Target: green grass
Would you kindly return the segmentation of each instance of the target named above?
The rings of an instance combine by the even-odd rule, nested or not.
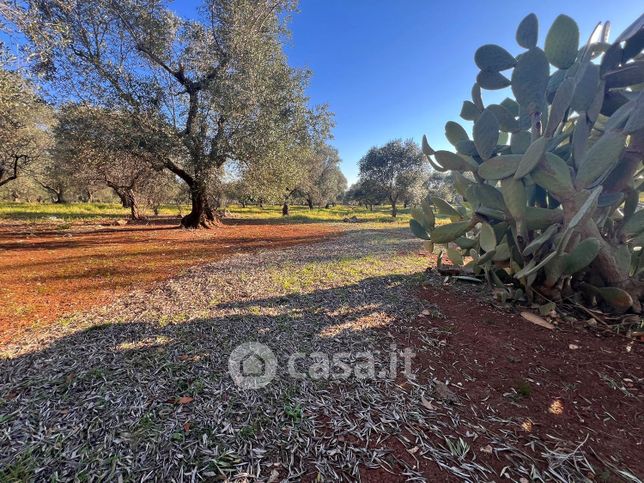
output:
[[[255,206],[243,208],[237,205],[231,205],[228,209],[234,215],[247,219],[256,219],[281,222],[287,219],[289,223],[341,222],[345,217],[349,218],[356,216],[361,222],[369,222],[403,224],[408,224],[410,217],[410,209],[399,209],[397,218],[391,217],[391,208],[386,205],[376,207],[371,211],[363,207],[346,205],[337,205],[328,209],[320,208],[310,209],[306,206],[290,205],[290,215],[286,218],[281,216],[281,206],[266,206],[262,208]]]
[[[305,293],[318,288],[322,283],[333,286],[338,286],[354,284],[371,277],[405,274],[413,268],[422,269],[426,267],[427,259],[415,253],[403,254],[393,253],[385,258],[367,255],[362,257],[343,257],[336,260],[321,262],[314,262],[301,265],[287,265],[273,269],[269,269],[269,273],[274,284],[282,288],[285,292],[294,294]]]
[[[530,397],[532,393],[532,386],[526,381],[520,381],[515,387],[515,389],[519,397],[524,398]]]
[[[285,404],[284,409],[285,415],[293,421],[293,423],[297,424],[302,421],[303,415],[303,411],[301,405],[297,404],[296,405],[290,404]]]
[[[125,208],[118,204],[100,203],[68,203],[64,204],[42,203],[21,203],[1,202],[0,207],[0,219],[32,221],[66,221],[95,220],[124,218],[129,216],[129,209]],[[161,207],[161,215],[177,215],[178,211],[176,206],[169,205]]]
[[[389,206],[378,206],[372,211],[362,207],[343,205],[339,205],[326,209],[316,208],[312,210],[305,206],[291,206],[289,217],[281,217],[281,206],[272,205],[262,208],[255,206],[243,207],[236,205],[230,205],[228,209],[236,218],[260,220],[277,223],[313,223],[338,222],[347,217],[356,216],[360,221],[406,225],[410,218],[409,209],[399,209],[398,218],[391,218]],[[18,203],[2,202],[0,206],[0,219],[38,222],[45,221],[67,222],[78,221],[94,221],[127,218],[129,214],[129,210],[117,204],[99,203],[73,203],[63,204],[41,203]],[[160,214],[167,216],[177,216],[179,212],[177,205],[165,205],[161,207]],[[190,210],[186,205],[182,210],[184,215]]]

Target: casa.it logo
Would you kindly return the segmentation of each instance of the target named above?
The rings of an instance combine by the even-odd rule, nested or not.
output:
[[[299,380],[308,378],[312,380],[328,379],[333,380],[353,378],[361,380],[368,379],[372,380],[383,379],[395,380],[401,374],[411,381],[416,377],[412,370],[412,358],[416,355],[411,348],[398,349],[393,343],[387,351],[342,352],[326,353],[317,351],[312,353],[296,352],[287,357],[286,376]],[[228,362],[230,375],[237,386],[243,389],[259,389],[265,387],[275,378],[277,370],[277,359],[273,351],[266,345],[256,342],[239,344],[232,352]]]
[[[265,387],[272,381],[276,374],[277,366],[277,360],[272,350],[266,345],[256,342],[250,342],[239,345],[235,348],[230,355],[228,363],[230,375],[237,386],[243,389],[259,389]]]

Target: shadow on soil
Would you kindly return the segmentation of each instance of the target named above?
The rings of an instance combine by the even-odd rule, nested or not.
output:
[[[309,293],[218,304],[217,308],[231,315],[212,318],[206,317],[182,321],[154,317],[96,325],[55,341],[45,349],[0,362],[0,420],[4,429],[0,436],[0,479],[20,474],[39,479],[77,476],[78,468],[90,468],[93,474],[106,474],[111,465],[118,465],[123,473],[138,479],[149,470],[150,461],[142,458],[136,444],[123,442],[129,435],[141,433],[142,421],[164,430],[144,440],[147,454],[165,454],[161,459],[174,457],[169,449],[180,432],[182,448],[197,447],[201,438],[238,430],[225,426],[230,422],[211,419],[210,408],[217,407],[232,418],[235,412],[246,418],[244,401],[253,400],[254,407],[261,411],[264,405],[283,405],[284,380],[256,391],[244,391],[236,388],[227,371],[229,354],[240,343],[256,341],[273,348],[278,359],[278,379],[287,378],[286,359],[294,352],[332,351],[340,346],[349,351],[366,346],[372,348],[385,338],[360,320],[376,313],[380,320],[391,320],[419,313],[412,307],[409,314],[400,314],[400,303],[381,291],[391,286],[391,297],[398,297],[397,288],[418,284],[421,274],[408,276],[371,277],[351,285]],[[183,468],[199,467],[213,455],[196,450],[184,455]],[[276,455],[283,450],[276,439],[266,450]],[[195,399],[187,406],[178,405],[175,401],[184,395]],[[187,413],[193,429],[188,432],[181,430]],[[364,294],[380,293],[376,304]],[[331,330],[336,338],[324,337],[326,330]],[[358,344],[354,334],[362,331]],[[223,443],[215,438],[213,446]]]

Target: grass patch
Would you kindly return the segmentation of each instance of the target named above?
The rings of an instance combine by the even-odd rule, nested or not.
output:
[[[373,211],[358,206],[338,205],[327,209],[321,208],[310,209],[306,206],[291,205],[289,217],[283,217],[281,213],[281,206],[273,205],[266,205],[262,208],[255,206],[242,207],[238,205],[230,205],[226,208],[234,217],[244,219],[263,220],[268,222],[293,223],[308,223],[341,222],[343,218],[356,216],[361,222],[389,223],[394,225],[407,224],[410,218],[410,209],[400,209],[397,219],[390,216],[390,207],[385,205],[374,207]],[[71,221],[94,221],[127,218],[130,214],[129,209],[123,208],[120,204],[106,203],[67,203],[63,204],[45,203],[24,203],[2,202],[0,206],[0,219],[17,220],[37,222],[42,221],[61,222],[59,229],[67,229]],[[189,212],[189,206],[162,205],[158,214],[165,216],[176,216]]]
[[[390,223],[396,225],[407,224],[411,218],[409,209],[400,209],[396,219],[391,216],[391,208],[385,205],[374,207],[373,212],[363,207],[346,205],[338,205],[328,208],[315,208],[311,210],[306,206],[291,206],[289,216],[284,218],[281,214],[281,206],[267,206],[263,208],[252,206],[244,208],[236,205],[231,205],[228,210],[234,215],[244,219],[254,219],[270,221],[286,221],[293,223],[339,222],[346,218],[357,217],[360,222]]]
[[[31,450],[28,450],[19,454],[14,458],[13,462],[3,468],[0,468],[0,481],[7,482],[24,482],[33,481],[34,473],[36,466],[36,462],[32,454]]]
[[[295,424],[300,423],[303,417],[303,410],[300,404],[285,404],[284,411],[287,417]]]
[[[102,203],[67,203],[63,204],[45,203],[20,203],[2,202],[0,206],[0,219],[4,219],[28,221],[61,221],[65,222],[91,220],[114,219],[129,217],[130,210],[118,204]],[[179,213],[176,206],[168,205],[161,208],[160,215],[175,215]],[[64,229],[68,225],[63,224],[58,229]]]
[[[516,384],[515,388],[514,388],[520,398],[526,398],[530,397],[533,391],[532,386],[526,381],[521,381]]]
[[[394,254],[385,258],[369,255],[361,257],[345,257],[338,260],[310,263],[302,265],[296,265],[292,264],[274,269],[270,273],[273,282],[288,293],[301,293],[318,287],[322,285],[341,286],[355,283],[370,277],[386,275],[406,274],[411,266],[422,270],[427,264],[427,259],[416,254]]]

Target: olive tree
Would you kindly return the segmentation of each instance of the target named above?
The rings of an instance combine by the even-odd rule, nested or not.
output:
[[[384,202],[387,200],[387,196],[380,185],[368,179],[361,179],[350,186],[345,195],[345,200],[349,202],[356,202],[359,204],[363,204],[371,211],[373,211],[373,206]]]
[[[240,168],[241,185],[244,196],[258,201],[262,204],[267,201],[280,203],[283,207],[283,214],[288,215],[290,202],[293,196],[297,193],[307,174],[307,165],[301,161],[310,157],[310,148],[306,146],[287,146],[283,144],[276,144],[260,158],[251,163],[245,163]]]
[[[133,123],[133,119],[126,112],[99,108],[83,105],[70,104],[63,107],[58,114],[58,121],[55,131],[55,146],[51,153],[55,172],[62,173],[63,178],[80,180],[86,185],[102,184],[112,189],[121,201],[122,205],[131,210],[131,218],[136,220],[141,219],[140,204],[163,185],[167,177],[152,167],[157,163],[151,152],[145,148],[145,138]]]
[[[298,190],[305,199],[310,210],[315,206],[326,206],[337,201],[347,189],[347,182],[346,178],[341,171],[339,165],[341,160],[336,149],[326,144],[322,144],[311,151],[311,154],[304,160],[305,172],[302,182]]]
[[[368,152],[359,162],[360,180],[369,181],[381,192],[385,194],[387,200],[391,203],[392,209],[391,213],[393,218],[397,216],[397,204],[415,183],[421,183],[423,178],[422,174],[427,168],[426,162],[418,145],[412,140],[393,140],[380,147],[372,147]]]
[[[36,54],[34,68],[55,82],[75,83],[71,96],[129,113],[140,128],[154,134],[144,147],[156,153],[155,159],[187,184],[190,190],[192,210],[181,220],[184,227],[208,227],[216,218],[208,199],[208,184],[218,177],[226,161],[235,160],[249,163],[263,158],[279,144],[307,143],[312,139],[326,136],[329,116],[325,108],[310,109],[304,92],[309,73],[290,68],[281,47],[289,14],[295,6],[292,0],[205,0],[194,19],[178,18],[162,0],[141,2],[133,0],[52,0],[41,2],[0,0],[0,13],[21,30]],[[156,147],[155,142],[161,142],[163,149]]]
[[[20,73],[8,70],[0,66],[0,187],[16,179],[34,163],[46,156],[51,140],[50,130],[53,119],[51,110],[37,94],[32,84],[27,81]]]

